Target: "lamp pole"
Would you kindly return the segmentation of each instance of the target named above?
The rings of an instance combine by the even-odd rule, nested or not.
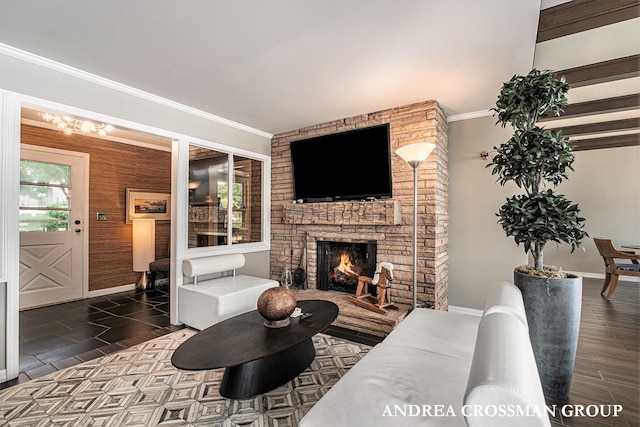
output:
[[[418,225],[417,216],[417,205],[418,199],[417,195],[418,169],[423,162],[435,148],[435,144],[431,143],[415,143],[398,148],[395,152],[413,168],[413,255],[413,301],[412,310],[418,308],[417,299],[417,229]]]
[[[414,180],[413,187],[414,191],[413,198],[413,289],[413,309],[415,310],[417,307],[417,223],[418,225],[417,203],[418,199],[417,194],[418,172],[418,168],[421,163],[422,162],[418,162],[414,167],[412,164],[413,170],[413,176]]]

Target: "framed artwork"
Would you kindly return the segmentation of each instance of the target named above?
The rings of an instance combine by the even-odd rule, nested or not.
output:
[[[126,215],[125,220],[126,224],[131,224],[134,219],[142,218],[153,219],[160,221],[170,221],[171,217],[171,207],[170,198],[171,196],[169,192],[160,192],[152,190],[142,189],[126,188]]]

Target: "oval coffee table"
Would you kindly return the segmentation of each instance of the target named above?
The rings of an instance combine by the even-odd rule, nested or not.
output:
[[[303,313],[313,313],[305,319],[291,318],[291,325],[276,329],[268,328],[263,325],[264,319],[256,310],[232,318],[217,324],[197,333],[179,346],[172,355],[171,362],[175,367],[185,370],[204,370],[225,368],[220,390],[222,396],[232,399],[243,399],[267,392],[284,384],[294,378],[308,367],[315,357],[315,348],[311,339],[315,334],[322,331],[334,321],[338,314],[338,306],[332,302],[319,300],[297,301],[297,306],[302,308]]]

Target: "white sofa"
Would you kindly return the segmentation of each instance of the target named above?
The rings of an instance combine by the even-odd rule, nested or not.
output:
[[[236,275],[235,270],[241,268],[245,265],[245,257],[241,254],[231,254],[183,260],[183,275],[193,279],[193,284],[178,286],[178,321],[196,329],[201,330],[227,319],[256,309],[258,297],[267,289],[279,286],[278,281],[246,275]],[[231,274],[225,276],[212,278],[207,277],[215,274],[227,272]]]
[[[502,282],[492,287],[482,316],[466,313],[416,309],[339,380],[301,420],[300,426],[307,427],[438,425],[448,426],[551,426],[528,334],[528,328],[520,291],[512,283]]]

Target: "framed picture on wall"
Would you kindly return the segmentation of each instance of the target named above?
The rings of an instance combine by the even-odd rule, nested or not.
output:
[[[160,221],[170,221],[171,217],[171,207],[170,198],[171,196],[169,192],[161,192],[153,190],[142,189],[126,188],[126,215],[125,220],[126,224],[131,224],[134,219],[142,218],[153,219]]]

